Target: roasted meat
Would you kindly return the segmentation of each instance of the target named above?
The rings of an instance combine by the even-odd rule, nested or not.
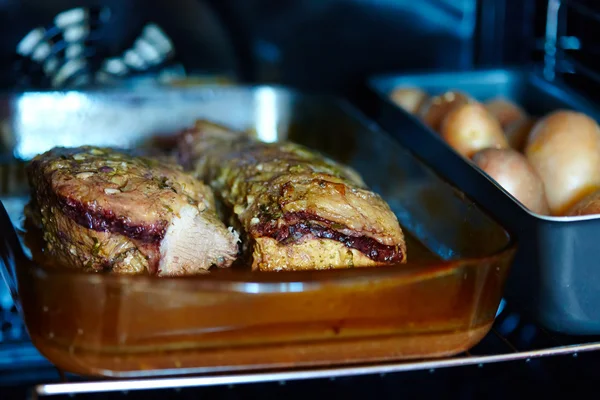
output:
[[[28,167],[28,177],[33,192],[28,212],[42,229],[47,252],[62,265],[93,271],[108,271],[131,274],[144,273],[161,276],[190,274],[204,272],[212,266],[229,267],[238,254],[237,234],[222,223],[216,215],[213,193],[210,189],[177,166],[153,159],[132,156],[128,153],[104,148],[83,147],[79,148],[56,148],[34,158]]]
[[[244,134],[204,121],[198,121],[195,127],[182,133],[179,147],[180,161],[211,186],[231,215],[232,222],[243,233],[246,250],[252,255],[252,269],[270,271],[363,267],[406,262],[406,248],[403,233],[394,214],[380,196],[368,190],[359,175],[354,171],[302,146],[292,143],[264,143]]]

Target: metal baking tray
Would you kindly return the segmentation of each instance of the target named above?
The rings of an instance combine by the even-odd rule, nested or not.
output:
[[[417,119],[392,103],[387,97],[396,86],[417,86],[432,94],[438,94],[451,89],[463,91],[482,101],[498,96],[513,100],[533,115],[541,115],[559,108],[579,110],[600,121],[600,114],[595,106],[573,91],[543,79],[534,69],[500,69],[464,72],[422,73],[407,75],[376,76],[369,80],[369,88],[361,102],[366,113],[378,122],[400,142],[485,208],[516,236],[519,244],[514,266],[508,280],[506,294],[507,300],[532,316],[549,330],[570,334],[600,334],[600,269],[598,263],[600,251],[595,239],[600,233],[600,219],[594,216],[572,217],[556,217],[535,215],[525,208],[503,189],[478,169],[469,164],[437,135]]]
[[[128,378],[342,365],[448,356],[465,351],[481,341],[493,323],[516,246],[505,230],[486,214],[348,104],[335,98],[304,95],[273,87],[242,88],[230,87],[217,89],[180,89],[131,93],[123,91],[18,94],[7,101],[9,113],[5,114],[6,150],[25,158],[56,145],[94,144],[128,146],[144,145],[155,134],[168,135],[192,124],[196,118],[208,118],[238,129],[253,131],[261,140],[274,141],[285,138],[302,143],[356,168],[371,187],[388,201],[404,228],[408,239],[409,263],[403,266],[332,271],[264,273],[224,270],[204,276],[183,278],[158,278],[89,274],[46,269],[21,253],[9,218],[19,227],[21,207],[26,200],[26,188],[21,180],[6,185],[15,189],[1,200],[21,201],[21,206],[13,204],[13,216],[0,213],[0,252],[5,278],[17,296],[33,344],[60,369],[80,374]],[[9,161],[4,167],[18,172],[19,167]]]

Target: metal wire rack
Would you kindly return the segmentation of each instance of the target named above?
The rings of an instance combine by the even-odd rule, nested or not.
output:
[[[551,81],[558,79],[567,81],[573,78],[591,83],[596,86],[600,84],[600,74],[597,59],[600,49],[592,39],[599,34],[598,25],[600,21],[600,7],[592,1],[574,0],[549,0],[547,9],[545,38],[544,43],[544,69],[543,74],[545,78]],[[585,87],[581,85],[578,89]]]
[[[248,383],[280,382],[311,379],[344,377],[424,370],[432,371],[443,368],[473,365],[481,367],[485,364],[521,360],[526,363],[537,358],[561,355],[571,355],[576,358],[580,353],[600,350],[600,337],[574,337],[552,333],[538,326],[530,319],[503,302],[500,307],[496,321],[490,333],[476,346],[467,352],[450,358],[408,362],[338,367],[276,371],[262,371],[247,373],[176,377],[168,377],[152,379],[110,380],[87,379],[79,376],[53,374],[54,378],[47,378],[49,383],[37,385],[34,389],[34,396],[47,396],[64,394],[114,392],[141,390],[232,385]],[[51,365],[33,346],[29,340],[25,327],[14,305],[6,287],[0,287],[2,335],[0,337],[0,375],[6,371],[24,370],[28,368],[41,368],[52,369]]]
[[[42,375],[48,383],[35,386],[35,396],[43,396],[78,393],[89,393],[229,385],[246,383],[277,382],[311,379],[354,376],[425,370],[433,371],[442,368],[465,366],[481,366],[485,364],[521,360],[526,363],[536,358],[560,355],[571,355],[576,358],[579,353],[600,350],[600,337],[574,337],[551,333],[536,325],[533,321],[504,302],[500,306],[496,321],[490,333],[476,346],[468,352],[450,358],[407,362],[297,370],[265,371],[246,373],[125,380],[90,380],[83,377],[57,374],[53,367],[31,344],[25,327],[14,305],[7,287],[0,283],[0,377],[9,372],[9,381],[28,369],[43,369],[53,372]],[[26,198],[26,189],[23,182],[23,164],[11,164],[10,169],[0,168],[0,178],[4,177],[0,192],[11,196],[0,196],[13,224],[18,226]],[[30,383],[39,383],[39,377]]]
[[[500,313],[492,330],[481,343],[468,352],[446,359],[399,363],[354,366],[337,368],[277,371],[266,371],[238,374],[196,376],[153,379],[118,380],[86,380],[80,377],[69,377],[63,381],[39,385],[35,387],[35,395],[39,397],[66,394],[135,391],[140,390],[233,385],[249,383],[280,382],[309,379],[332,378],[423,370],[433,371],[442,368],[476,365],[481,367],[485,364],[521,360],[526,363],[536,358],[563,355],[571,355],[576,358],[580,353],[600,350],[600,337],[575,337],[553,334],[535,325],[533,321],[506,306]]]

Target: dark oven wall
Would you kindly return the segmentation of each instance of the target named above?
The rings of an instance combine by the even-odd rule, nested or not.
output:
[[[598,102],[600,97],[600,3],[596,0],[572,0],[567,2],[563,0],[561,7],[561,11],[558,15],[558,48],[556,60],[556,77],[568,85]]]
[[[240,2],[233,0],[213,2],[241,32],[252,55],[250,75],[259,81],[278,82],[310,89],[339,89],[372,73],[390,71],[431,68],[469,69],[474,63],[474,39],[477,17],[477,2],[473,0],[422,0],[418,1],[316,0],[297,1],[287,0],[251,0]]]
[[[429,68],[465,69],[474,66],[478,3],[474,0],[421,0],[417,1],[317,0],[163,0],[143,1],[91,0],[83,1],[5,0],[0,3],[0,17],[2,36],[0,51],[4,60],[1,81],[3,87],[56,87],[55,71],[48,72],[48,55],[38,48],[36,59],[34,47],[18,54],[17,49],[27,34],[37,28],[43,29],[50,52],[64,62],[77,43],[65,37],[65,28],[57,22],[56,16],[62,11],[81,6],[91,12],[90,33],[79,38],[84,47],[85,72],[93,79],[105,60],[119,56],[133,48],[147,22],[155,22],[173,43],[175,55],[168,60],[173,64],[181,63],[186,72],[224,71],[245,81],[276,82],[311,89],[338,89],[368,74],[376,72]],[[128,74],[156,73],[161,68],[136,68],[129,65]],[[60,85],[83,81],[75,73],[66,80],[59,80]]]
[[[0,55],[4,61],[0,67],[0,87],[60,87],[105,82],[106,75],[114,80],[129,76],[166,74],[219,73],[248,82],[275,82],[307,89],[340,91],[357,84],[369,74],[428,69],[470,69],[476,67],[527,63],[531,58],[531,50],[535,45],[536,20],[544,13],[534,0],[327,0],[133,0],[125,2],[118,0],[59,0],[50,2],[43,0],[0,0]],[[156,49],[149,49],[146,60],[139,44],[149,23],[158,26],[172,46],[156,60],[152,57]],[[78,34],[76,28],[83,22],[56,17],[63,11],[78,7],[87,11],[86,32]],[[43,32],[42,38],[28,47],[23,45],[28,34],[37,29]]]
[[[216,11],[204,0],[52,0],[1,0],[0,8],[0,88],[58,88],[118,82],[123,78],[135,76],[155,76],[160,75],[179,76],[192,70],[208,74],[216,73],[229,76],[237,76],[239,72],[236,53],[229,31],[224,25]]]

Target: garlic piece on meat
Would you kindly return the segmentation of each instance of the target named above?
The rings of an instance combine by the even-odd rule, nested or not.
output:
[[[92,172],[82,172],[77,174],[76,177],[80,179],[85,180],[94,175],[94,173]]]
[[[108,195],[120,193],[121,192],[117,189],[109,188],[105,188],[104,191],[104,193]]]

